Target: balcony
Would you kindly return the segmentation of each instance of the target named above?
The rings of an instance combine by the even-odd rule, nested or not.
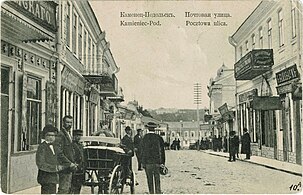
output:
[[[85,78],[92,84],[97,84],[101,85],[106,84],[111,84],[113,81],[112,77],[107,68],[102,67],[101,69],[99,68],[96,69],[98,70],[86,70],[83,74],[84,78]]]
[[[107,78],[108,80],[109,81],[110,78],[111,80],[113,82],[106,82],[100,83],[101,90],[100,88],[101,93],[100,91],[101,96],[106,97],[116,97],[118,93],[118,81],[115,75],[114,74],[111,78],[109,77]]]
[[[251,80],[256,77],[270,70],[274,64],[273,55],[273,50],[271,49],[255,49],[257,50],[253,50],[248,53],[237,62],[234,64],[235,78],[237,80]]]

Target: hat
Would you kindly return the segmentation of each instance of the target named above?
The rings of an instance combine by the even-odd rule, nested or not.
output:
[[[52,125],[50,124],[49,124],[44,127],[42,133],[44,137],[47,133],[52,132],[57,133],[58,131],[58,129]]]
[[[148,122],[146,126],[148,128],[149,128],[153,129],[157,127],[157,124],[153,122]]]
[[[73,130],[73,135],[78,135],[82,136],[83,134],[83,130],[79,129],[75,129],[77,130]]]
[[[128,126],[126,126],[125,131],[130,131],[132,129]]]
[[[141,129],[137,129],[137,132],[144,131]]]

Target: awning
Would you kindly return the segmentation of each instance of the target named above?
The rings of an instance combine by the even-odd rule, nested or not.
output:
[[[1,4],[1,31],[2,35],[9,35],[11,39],[13,39],[25,42],[47,41],[51,40],[51,41],[55,40],[56,30],[55,28],[53,31],[44,28],[35,22],[23,15],[22,15],[21,11],[17,11],[8,5],[12,4],[10,2]]]
[[[274,96],[270,97],[266,96],[255,96],[253,99],[252,104],[252,108],[255,110],[281,110],[282,108],[282,104],[279,96]]]

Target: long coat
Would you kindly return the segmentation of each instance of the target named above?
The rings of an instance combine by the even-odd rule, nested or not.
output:
[[[132,139],[129,135],[125,135],[122,139],[121,142],[125,147],[124,149],[126,153],[127,153],[132,156],[134,156],[134,144]]]
[[[164,142],[162,138],[162,137],[157,134],[153,133],[149,133],[145,135],[144,136],[142,142],[142,163],[145,164],[165,164],[165,157]]]
[[[38,168],[38,173],[37,180],[39,184],[44,184],[48,183],[58,184],[59,180],[58,173],[58,163],[57,156],[58,150],[56,146],[55,145],[53,146],[55,153],[55,155],[52,151],[49,145],[45,142],[42,142],[38,147],[36,154],[36,164]]]
[[[248,132],[244,133],[241,140],[242,144],[241,149],[241,153],[246,154],[250,154],[251,150],[251,146],[250,145],[251,141],[250,136]]]
[[[239,137],[237,136],[233,136],[229,138],[229,150],[230,154],[234,155],[235,154],[238,152],[239,144]]]
[[[59,148],[61,152],[58,155],[58,159],[60,164],[61,164],[65,167],[69,167],[71,163],[74,163],[75,161],[75,153],[72,141],[67,132],[65,129],[62,129],[57,135],[55,142],[55,143]],[[68,169],[65,169],[61,172],[67,173],[72,171],[71,169],[67,168]]]

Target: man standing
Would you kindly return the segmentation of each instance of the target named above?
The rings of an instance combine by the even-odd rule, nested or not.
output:
[[[125,129],[126,135],[122,138],[121,143],[126,154],[128,154],[128,155],[124,160],[123,158],[123,163],[124,173],[127,175],[124,175],[124,176],[125,180],[127,178],[125,176],[129,176],[130,174],[130,170],[132,170],[132,158],[134,155],[134,144],[131,136],[132,132],[131,128],[128,125]]]
[[[238,150],[239,144],[239,139],[237,135],[236,137],[236,132],[234,131],[230,131],[229,142],[229,160],[228,160],[229,162],[236,161],[236,155]]]
[[[142,144],[142,163],[146,173],[148,186],[150,195],[151,194],[161,194],[160,173],[160,165],[164,165],[165,163],[165,157],[164,142],[161,136],[155,133],[156,124],[152,122],[150,122],[145,126],[148,128],[149,132],[143,137]]]
[[[59,147],[61,151],[58,157],[61,164],[69,168],[62,170],[64,171],[59,172],[59,183],[58,194],[67,194],[71,193],[72,172],[76,170],[77,166],[74,162],[74,155],[75,155],[73,146],[72,142],[72,138],[70,133],[73,119],[72,116],[66,115],[63,119],[63,125],[62,129],[58,134],[56,139],[56,143]]]
[[[141,129],[137,129],[137,133],[134,138],[134,148],[136,155],[138,163],[138,171],[144,170],[142,168],[141,156],[142,148],[141,150],[141,145],[143,134],[143,130]]]
[[[241,153],[246,154],[246,159],[250,159],[251,147],[250,145],[251,141],[250,136],[248,132],[247,128],[244,128],[243,131],[244,133],[241,139],[242,145],[241,149]]]
[[[72,174],[72,178],[71,193],[74,194],[80,194],[82,185],[84,181],[85,178],[83,166],[84,166],[84,160],[83,147],[80,141],[81,136],[83,136],[83,130],[79,129],[75,130],[73,130],[73,144],[75,155],[75,162],[77,165],[77,170]]]

